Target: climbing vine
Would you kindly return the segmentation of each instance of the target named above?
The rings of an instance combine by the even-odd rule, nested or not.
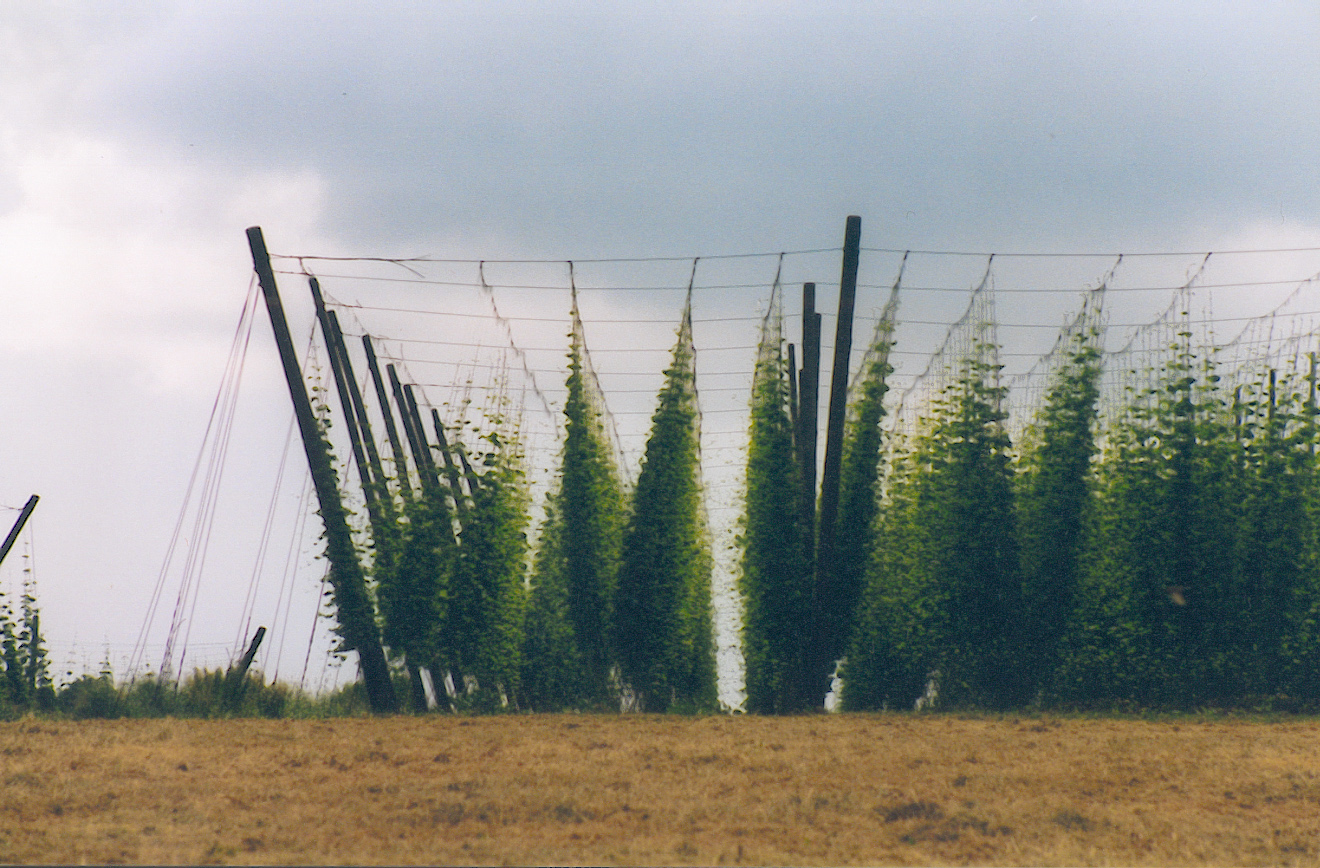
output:
[[[717,703],[711,584],[712,560],[701,497],[698,414],[689,298],[670,366],[666,371],[634,494],[631,515],[626,529],[616,598],[613,634],[624,681],[637,695],[641,707],[649,711],[713,709]]]
[[[809,630],[812,577],[804,553],[800,518],[801,480],[796,456],[790,406],[789,373],[784,355],[777,291],[765,318],[753,381],[743,524],[740,587],[745,604],[743,647],[746,669],[747,710],[759,713],[780,713],[800,708],[804,645]]]

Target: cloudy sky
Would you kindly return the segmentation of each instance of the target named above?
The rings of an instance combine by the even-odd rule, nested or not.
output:
[[[620,4],[505,2],[295,2],[50,2],[5,3],[0,33],[0,504],[17,507],[33,492],[43,497],[30,533],[0,574],[11,587],[24,551],[35,565],[44,624],[57,671],[129,656],[144,625],[252,275],[244,228],[261,224],[275,253],[478,260],[696,256],[838,247],[846,214],[864,216],[864,246],[900,250],[1116,253],[1320,247],[1320,12],[1312,2],[677,2]],[[245,594],[289,419],[267,324],[254,328],[216,533],[190,641],[223,650],[242,629],[230,597]],[[285,595],[297,593],[282,676],[299,680],[319,575],[307,564]],[[1238,258],[1231,280],[1298,280],[1320,269],[1306,254]],[[672,316],[671,296],[631,294],[627,303],[598,296],[597,309]],[[1278,296],[1242,288],[1215,301],[1218,314],[1258,314]],[[877,251],[862,266],[877,287],[892,280],[894,261]],[[767,293],[759,289],[721,303],[755,316]],[[1077,290],[1094,284],[1112,261],[1098,258],[1075,276]],[[505,314],[533,308],[525,294],[501,298]],[[966,275],[930,277],[970,288],[983,261]],[[368,290],[344,285],[341,292],[369,305]],[[682,285],[691,262],[661,280]],[[163,608],[174,608],[176,587],[165,585]],[[1197,258],[1167,263],[1183,275]],[[815,279],[837,280],[837,264]]]

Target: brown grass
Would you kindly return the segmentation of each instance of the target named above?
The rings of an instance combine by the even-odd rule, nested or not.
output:
[[[0,726],[0,862],[590,864],[1320,864],[1320,722],[1154,722],[1070,719],[961,719],[951,716],[821,715],[783,719],[743,717],[527,716],[255,721],[151,720],[71,723],[30,719]]]

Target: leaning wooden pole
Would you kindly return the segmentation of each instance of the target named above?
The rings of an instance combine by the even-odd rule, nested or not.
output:
[[[267,631],[266,626],[259,626],[251,641],[246,653],[235,668],[231,668],[226,674],[225,685],[225,702],[231,711],[236,711],[243,694],[248,673]]]
[[[2,563],[15,543],[39,501],[38,495],[34,494],[29,498],[12,528],[0,548],[0,563]]]
[[[852,334],[860,253],[861,221],[860,216],[849,216],[846,222],[834,356],[831,378],[825,453],[822,473],[816,563],[816,578],[812,607],[812,632],[807,654],[809,678],[817,681],[808,684],[806,698],[814,705],[818,700],[822,703],[829,686],[826,680],[830,663],[825,638],[829,632],[826,627],[827,620],[840,614],[824,611],[824,601],[835,599],[836,571],[836,527],[839,504],[845,417],[852,343]]]
[[[405,390],[398,377],[394,365],[388,363],[387,370],[396,404],[403,423],[423,491],[433,496],[438,492],[439,486],[436,469],[429,453],[430,447],[423,430],[419,430],[410,411]]]
[[[370,336],[363,333],[362,341],[371,377],[380,407],[393,457],[396,479],[401,493],[406,501],[411,500],[413,493],[408,470],[407,459],[400,440],[389,398],[385,388]]]
[[[462,488],[458,471],[455,465],[450,446],[437,410],[433,407],[431,411],[433,424],[442,457],[445,464],[444,476],[455,504],[455,514],[461,527],[467,526],[468,503]],[[469,480],[470,486],[473,481]]]
[[[252,226],[247,232],[254,265],[264,297],[304,446],[325,529],[326,555],[330,563],[329,580],[344,648],[357,651],[364,685],[371,710],[376,713],[397,713],[398,704],[366,585],[364,573],[353,544],[345,510],[339,495],[337,477],[305,388],[261,228]]]
[[[393,533],[393,526],[397,516],[394,499],[390,490],[364,401],[337,316],[334,311],[329,311],[327,316],[340,359],[340,365],[357,420],[358,430],[376,487],[375,495],[381,514]]]
[[[340,402],[346,429],[361,485],[374,530],[380,525],[380,516],[377,509],[377,487],[367,458],[355,408],[350,393],[342,355],[339,350],[317,278],[310,277],[309,285],[318,321],[326,347],[332,375]]]

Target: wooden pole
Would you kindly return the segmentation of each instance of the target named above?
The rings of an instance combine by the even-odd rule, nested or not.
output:
[[[446,466],[444,474],[449,486],[451,495],[454,501],[456,513],[460,526],[466,526],[468,504],[463,491],[458,472],[453,459],[443,425],[435,408],[432,408],[432,421],[441,453]],[[469,486],[474,484],[473,480],[468,478]]]
[[[384,471],[379,450],[375,441],[366,407],[335,311],[328,311],[328,318],[349,393],[356,417],[359,433],[376,487],[376,498],[381,507],[382,514],[387,521],[393,522],[396,516],[395,506]]]
[[[20,514],[0,548],[0,563],[2,563],[12,548],[34,510],[39,500],[38,495],[32,494],[21,510]]]
[[[846,222],[833,367],[831,377],[826,444],[821,484],[815,591],[812,606],[812,632],[808,655],[808,679],[819,679],[820,683],[809,685],[807,696],[813,704],[828,692],[827,671],[832,661],[826,659],[825,637],[829,634],[824,622],[840,613],[826,611],[836,597],[835,535],[840,493],[840,480],[857,279],[860,254],[861,220],[859,216],[849,216]]]
[[[813,282],[803,284],[803,366],[799,376],[799,400],[798,457],[802,482],[802,495],[801,513],[808,565],[814,564],[816,541],[818,416],[821,348],[821,315],[816,312],[816,287]]]
[[[787,346],[787,357],[789,384],[789,401],[790,427],[793,433],[793,440],[795,448],[800,434],[799,425],[799,374],[796,357],[796,346],[790,342]]]
[[[388,364],[387,370],[396,404],[404,427],[423,490],[432,494],[438,484],[434,466],[429,454],[429,444],[426,440],[424,432],[418,428],[408,404],[406,391],[399,381],[394,365]]]
[[[799,507],[803,578],[810,585],[809,600],[814,601],[816,566],[818,421],[821,349],[821,314],[816,311],[816,286],[813,281],[803,284],[802,368],[798,375],[799,381],[798,398],[799,414],[796,432],[797,452],[801,483]],[[804,707],[809,704],[804,677],[809,670],[811,631],[813,627],[814,609],[809,601],[805,624],[806,634],[802,637],[790,692],[793,701]]]
[[[337,476],[306,391],[261,228],[252,226],[247,232],[252,257],[264,297],[304,446],[325,529],[326,555],[330,563],[329,579],[344,647],[358,652],[361,671],[370,709],[376,713],[390,713],[398,711],[398,701],[392,685],[371,602],[366,590],[365,577],[355,549],[338,489]]]
[[[370,336],[364,333],[362,340],[371,378],[380,406],[392,452],[396,477],[400,491],[406,500],[411,500],[414,494],[410,480],[406,456],[402,447],[389,398],[384,385]]]
[[[317,317],[327,349],[332,375],[340,402],[345,424],[367,507],[372,519],[373,528],[380,524],[376,506],[377,490],[371,467],[367,459],[354,405],[349,393],[343,360],[337,344],[317,278],[310,277],[309,284]]]

